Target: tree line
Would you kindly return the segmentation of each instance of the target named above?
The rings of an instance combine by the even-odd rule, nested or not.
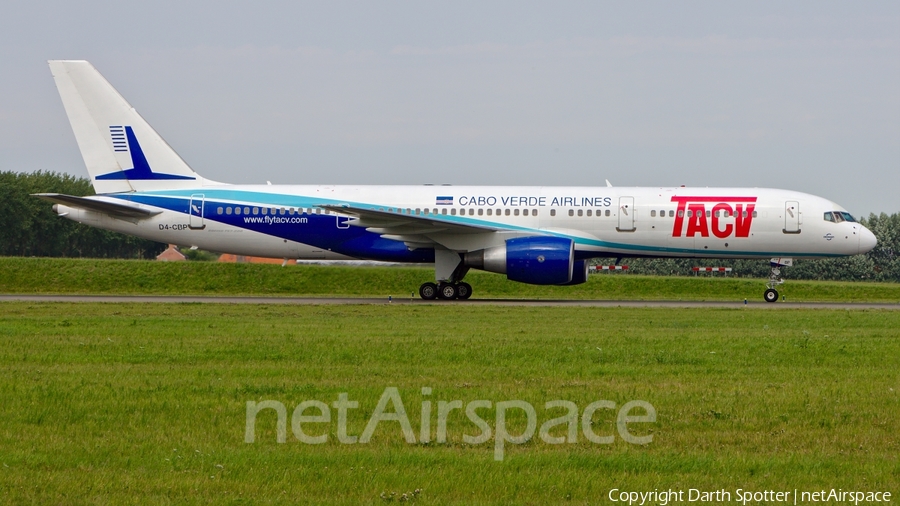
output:
[[[87,196],[95,194],[89,179],[52,172],[18,173],[3,170],[0,174],[0,255],[9,256],[117,258],[155,258],[166,246],[160,243],[84,225],[58,216],[52,209],[51,203],[31,195],[35,193],[61,193],[77,196]]]
[[[31,196],[34,193],[62,193],[79,196],[94,195],[89,179],[52,172],[18,173],[0,171],[0,256],[82,257],[105,258],[153,258],[165,248],[164,244],[103,230],[74,222],[57,216],[50,203]],[[882,213],[859,220],[878,237],[878,246],[865,255],[821,260],[796,260],[794,266],[785,272],[791,279],[885,281],[900,282],[900,213],[888,214]],[[760,260],[630,259],[627,262],[634,273],[665,275],[689,275],[693,266],[732,267],[734,276],[747,277],[769,277],[769,263]]]

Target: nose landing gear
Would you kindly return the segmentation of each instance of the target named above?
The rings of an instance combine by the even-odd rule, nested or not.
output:
[[[767,289],[764,293],[764,298],[766,302],[775,302],[778,300],[779,294],[776,288],[785,282],[781,275],[781,267],[792,266],[792,258],[772,258],[770,262],[771,272],[769,279],[766,284]]]

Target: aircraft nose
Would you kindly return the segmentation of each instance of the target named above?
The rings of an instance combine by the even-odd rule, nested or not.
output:
[[[867,227],[862,227],[859,236],[859,254],[863,254],[868,252],[874,248],[877,244],[877,238]]]

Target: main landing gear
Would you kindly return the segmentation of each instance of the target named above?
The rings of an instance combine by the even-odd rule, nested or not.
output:
[[[446,300],[460,299],[464,300],[470,298],[473,290],[471,285],[462,281],[469,269],[463,261],[463,257],[461,253],[437,246],[435,250],[435,279],[440,280],[436,283],[432,282],[423,283],[418,290],[422,299],[427,300],[441,299]]]
[[[767,289],[764,293],[764,298],[766,302],[774,303],[778,300],[779,294],[776,288],[777,287],[785,282],[781,275],[780,267],[792,266],[792,258],[774,258],[770,260],[771,272],[769,279],[766,284]]]
[[[464,282],[455,283],[449,282],[442,282],[438,284],[427,282],[421,285],[419,289],[419,293],[422,299],[427,300],[441,299],[446,300],[460,299],[462,300],[469,299],[472,293],[472,286]]]

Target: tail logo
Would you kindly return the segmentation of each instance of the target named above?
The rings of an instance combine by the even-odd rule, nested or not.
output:
[[[194,180],[194,177],[181,175],[158,173],[152,171],[140,145],[138,142],[131,126],[118,126],[114,125],[109,127],[113,150],[117,152],[130,152],[132,164],[132,168],[96,176],[96,180]]]

